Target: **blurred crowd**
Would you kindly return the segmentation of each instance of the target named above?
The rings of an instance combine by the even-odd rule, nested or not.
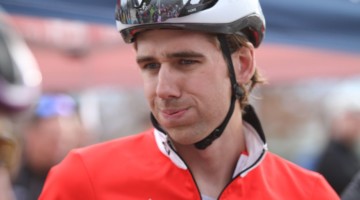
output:
[[[97,91],[83,91],[81,95],[75,92],[67,91],[43,91],[43,76],[35,56],[22,36],[8,23],[11,19],[0,9],[0,200],[37,200],[50,168],[60,162],[70,150],[117,137],[148,128],[149,124],[147,106],[141,107],[137,93],[133,91],[130,95],[123,91],[114,92],[105,90]],[[139,111],[130,118],[123,114],[135,109]],[[116,132],[121,128],[121,133]]]

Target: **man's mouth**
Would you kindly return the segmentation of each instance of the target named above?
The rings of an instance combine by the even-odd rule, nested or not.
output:
[[[184,115],[187,110],[186,108],[184,109],[166,109],[161,111],[161,115],[166,119],[174,119],[179,118]]]

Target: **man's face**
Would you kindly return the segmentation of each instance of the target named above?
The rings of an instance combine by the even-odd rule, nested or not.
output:
[[[145,94],[153,114],[160,124],[168,133],[174,142],[186,145],[195,143],[206,137],[215,128],[222,122],[229,108],[231,92],[230,81],[227,68],[220,49],[216,45],[214,36],[211,36],[196,32],[173,30],[152,30],[141,33],[137,38],[136,51],[138,64],[141,70],[144,83]]]

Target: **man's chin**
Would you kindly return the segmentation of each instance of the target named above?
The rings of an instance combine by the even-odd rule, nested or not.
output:
[[[176,131],[172,130],[174,131],[169,131],[167,132],[172,142],[183,146],[192,145],[194,145],[196,142],[201,141],[201,138],[197,138],[196,136],[188,134],[192,132],[186,131]]]

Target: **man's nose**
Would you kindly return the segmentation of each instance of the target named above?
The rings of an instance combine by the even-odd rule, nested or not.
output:
[[[176,70],[172,69],[170,66],[163,65],[160,69],[158,75],[158,80],[156,90],[157,96],[163,99],[175,98],[179,97],[181,93],[180,90],[180,86],[178,74],[177,75]]]

